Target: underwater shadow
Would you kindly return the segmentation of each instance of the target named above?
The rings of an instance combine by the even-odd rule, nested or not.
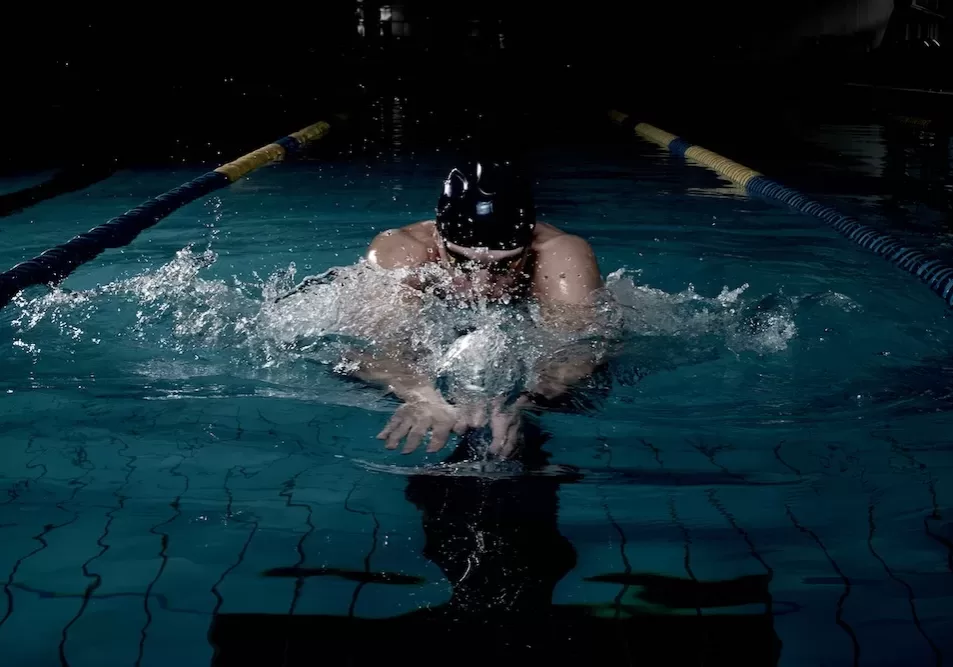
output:
[[[582,479],[567,469],[563,475],[532,474],[551,465],[543,446],[549,437],[531,420],[520,459],[527,474],[505,477],[410,475],[404,496],[420,510],[425,539],[422,554],[441,569],[451,586],[451,598],[443,604],[384,619],[321,615],[221,614],[214,617],[209,636],[217,651],[213,665],[266,664],[311,665],[323,658],[352,665],[381,665],[409,652],[402,660],[418,665],[503,665],[542,662],[551,665],[630,664],[647,660],[675,664],[776,665],[781,647],[774,629],[767,574],[722,581],[700,582],[652,574],[606,573],[590,580],[618,584],[623,593],[600,605],[553,605],[553,588],[576,566],[576,550],[558,528],[559,486]],[[462,439],[444,463],[464,463],[480,456],[476,437]],[[383,573],[368,575],[374,583],[404,586],[419,584]],[[717,613],[723,609],[756,604],[761,611],[754,613]],[[315,576],[343,576],[320,570]],[[271,576],[289,576],[288,572],[271,572]]]

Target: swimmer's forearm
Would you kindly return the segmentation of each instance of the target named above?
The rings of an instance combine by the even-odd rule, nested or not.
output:
[[[607,338],[608,331],[604,331],[605,323],[593,303],[588,300],[578,303],[543,303],[542,316],[547,326],[561,333],[584,337],[558,351],[549,358],[541,361],[536,368],[536,383],[527,387],[521,397],[528,406],[536,402],[550,401],[567,393],[577,385],[591,376],[603,361],[611,346]]]
[[[411,365],[402,360],[388,357],[381,358],[368,355],[360,355],[354,360],[358,364],[356,370],[352,371],[351,375],[369,384],[380,386],[406,402],[423,400],[430,401],[444,400],[428,378],[414,369]]]
[[[521,397],[526,408],[540,398],[550,401],[561,396],[586,379],[591,376],[600,363],[599,355],[593,350],[577,350],[572,356],[556,359],[547,360],[536,372],[537,380],[525,390]]]

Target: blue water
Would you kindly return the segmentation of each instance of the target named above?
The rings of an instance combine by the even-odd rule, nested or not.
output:
[[[400,456],[374,438],[398,404],[333,372],[331,334],[352,331],[368,313],[358,291],[322,292],[275,311],[265,299],[307,276],[356,263],[376,231],[431,216],[436,185],[452,162],[447,151],[414,155],[396,144],[376,156],[324,158],[272,166],[180,210],[127,246],[82,266],[56,291],[33,287],[0,313],[0,651],[4,665],[192,665],[229,662],[243,644],[241,618],[252,618],[263,633],[297,617],[405,618],[417,610],[441,610],[453,617],[572,613],[651,629],[629,644],[630,660],[667,653],[744,664],[817,665],[931,665],[952,660],[953,556],[953,372],[951,320],[940,299],[913,279],[809,217],[748,196],[724,179],[644,143],[621,142],[541,153],[537,194],[543,220],[590,239],[624,325],[623,351],[612,361],[604,395],[586,409],[545,413],[539,421],[546,460],[514,466],[444,465],[449,452]],[[11,266],[203,171],[120,171],[104,181],[1,219],[0,265]],[[830,136],[881,146],[878,127],[827,128]],[[839,201],[887,229],[896,221],[880,214],[873,199]]]

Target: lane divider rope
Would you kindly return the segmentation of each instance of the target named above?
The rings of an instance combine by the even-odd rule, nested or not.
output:
[[[0,274],[0,309],[7,305],[19,292],[30,286],[58,283],[80,266],[96,257],[107,249],[121,247],[130,243],[144,230],[153,226],[179,208],[235,181],[263,166],[283,159],[300,151],[307,145],[324,137],[331,128],[326,121],[320,121],[238,158],[173,189],[146,201],[136,207],[33,258],[20,263]]]
[[[802,212],[819,218],[848,239],[877,254],[919,279],[946,302],[948,306],[953,306],[953,266],[923,251],[909,246],[893,236],[878,231],[856,220],[766,177],[762,174],[715,153],[689,143],[677,136],[646,123],[637,122],[629,115],[613,109],[608,115],[614,122],[631,129],[639,136],[668,150],[674,154],[691,159],[711,169],[754,194],[780,201]]]

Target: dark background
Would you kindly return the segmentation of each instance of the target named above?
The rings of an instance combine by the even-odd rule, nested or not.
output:
[[[866,89],[844,87],[849,81],[937,89],[950,87],[949,20],[912,10],[910,0],[898,0],[882,40],[875,48],[875,31],[863,25],[864,3],[847,0],[628,3],[446,2],[415,0],[399,3],[338,1],[262,9],[261,4],[229,7],[135,5],[112,11],[65,11],[44,6],[8,12],[2,49],[4,68],[3,174],[32,168],[221,162],[335,112],[347,111],[358,128],[374,114],[368,109],[382,96],[399,96],[424,117],[432,116],[431,132],[465,128],[475,136],[526,144],[586,133],[614,105],[676,132],[692,132],[699,143],[711,134],[726,135],[724,124],[783,134],[816,115],[856,114],[896,103],[906,112],[941,116],[951,110],[945,99],[872,100]],[[800,25],[826,13],[840,11],[861,18],[856,26],[846,25],[840,34],[814,34]],[[945,0],[920,0],[949,16]],[[932,22],[936,44],[917,37]],[[383,22],[380,7],[392,10]],[[364,36],[358,33],[362,9]]]

